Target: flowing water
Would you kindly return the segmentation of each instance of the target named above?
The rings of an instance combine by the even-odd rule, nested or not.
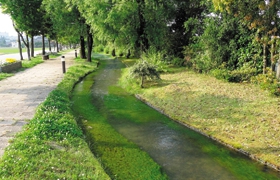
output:
[[[170,179],[179,180],[202,180],[206,179],[213,180],[254,179],[280,179],[279,173],[272,171],[240,154],[230,150],[203,136],[175,122],[146,105],[132,96],[124,93],[122,89],[116,86],[117,81],[123,66],[118,60],[110,60],[104,58],[100,63],[106,63],[105,68],[102,68],[98,74],[94,76],[94,83],[92,87],[93,104],[101,110],[108,118],[108,122],[120,133],[127,138],[132,141],[149,154],[157,163],[161,165]],[[92,83],[92,77],[85,79],[83,83]],[[81,87],[78,83],[76,90],[82,91]]]

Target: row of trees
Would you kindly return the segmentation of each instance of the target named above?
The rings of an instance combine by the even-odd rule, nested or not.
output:
[[[10,14],[15,23],[15,27],[21,36],[23,31],[31,40],[32,48],[32,37],[39,34],[66,44],[80,44],[81,56],[91,62],[91,53],[93,45],[105,47],[113,54],[137,55],[152,48],[165,53],[167,57],[174,56],[182,58],[195,69],[201,72],[208,72],[218,69],[225,69],[231,71],[248,69],[255,73],[261,72],[266,73],[268,67],[274,69],[277,62],[280,46],[278,34],[280,1],[274,0],[203,0],[199,1],[195,0],[88,0],[82,1],[78,0],[0,0],[4,12]],[[29,47],[28,41],[25,46]]]
[[[186,33],[184,26],[184,22],[189,18],[197,18],[204,8],[199,2],[192,0],[188,1],[178,0],[170,0],[166,1],[158,0],[101,0],[86,0],[84,1],[72,0],[0,0],[0,2],[5,13],[10,14],[14,22],[15,27],[21,36],[23,31],[31,40],[32,47],[32,37],[39,34],[58,41],[62,43],[80,43],[81,47],[81,56],[90,58],[91,49],[93,45],[93,40],[95,45],[102,45],[110,48],[111,53],[114,54],[119,50],[128,55],[132,54],[137,55],[142,51],[146,51],[151,47],[161,50],[165,50],[170,53],[179,55],[183,57],[182,51],[184,46],[191,40],[190,33]],[[88,50],[87,56],[83,48],[86,42]],[[29,38],[21,38],[29,41]],[[29,43],[26,42],[27,48]]]

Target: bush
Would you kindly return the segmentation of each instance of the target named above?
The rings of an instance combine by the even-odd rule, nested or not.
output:
[[[117,55],[120,57],[124,56],[124,52],[123,49],[118,49],[117,51]]]
[[[184,63],[187,62],[183,59],[178,57],[174,57],[176,58],[173,58],[172,63],[173,65],[180,66],[184,66]]]
[[[267,68],[267,73],[265,74],[260,74],[257,76],[251,78],[251,82],[260,86],[262,89],[267,90],[268,90],[271,95],[273,95],[280,96],[280,84],[279,80],[276,79],[276,74],[269,68]]]
[[[94,52],[103,52],[104,50],[104,46],[103,45],[99,45],[95,47],[94,48]]]
[[[156,66],[144,60],[142,61],[140,61],[132,66],[131,68],[130,66],[130,73],[131,77],[136,78],[140,78],[141,80],[141,85],[140,83],[141,88],[143,88],[144,82],[144,80],[149,78],[149,79],[153,80],[156,79],[160,79],[160,75],[158,71],[156,70]]]
[[[231,71],[229,81],[232,82],[245,82],[250,81],[251,78],[257,74],[257,69],[255,68],[250,67],[250,64],[246,63],[248,64],[245,64],[239,69]]]
[[[216,78],[222,80],[230,81],[229,80],[231,76],[230,73],[230,71],[225,68],[221,68],[223,69],[214,69],[210,71],[210,74]]]
[[[149,50],[141,55],[141,59],[142,59],[146,61],[150,64],[153,64],[156,68],[157,71],[162,72],[167,72],[167,69],[168,67],[164,60],[164,53],[160,51],[156,51],[156,49],[154,48],[150,48]]]
[[[107,54],[109,54],[110,50],[110,48],[106,46],[104,49],[104,52]]]

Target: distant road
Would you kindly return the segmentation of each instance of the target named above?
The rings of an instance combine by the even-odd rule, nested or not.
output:
[[[16,54],[10,54],[0,55],[0,61],[1,65],[3,63],[5,63],[6,58],[13,58],[17,60],[20,60],[20,54],[18,53],[14,53]],[[23,55],[23,59],[28,59],[27,52],[24,52]],[[42,52],[40,51],[35,51],[34,54],[35,56],[40,53]]]

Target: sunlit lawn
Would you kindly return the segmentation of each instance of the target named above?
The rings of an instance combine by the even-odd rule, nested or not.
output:
[[[280,168],[280,143],[279,139],[280,135],[280,123],[279,98],[269,96],[268,93],[253,85],[247,84],[242,84],[226,83],[205,75],[197,74],[189,71],[179,72],[180,73],[166,74],[161,76],[162,80],[159,84],[146,84],[147,88],[140,92],[141,96],[155,106],[158,107],[173,118],[201,130],[207,134],[217,138],[222,141],[233,146],[238,149],[240,148],[265,161],[275,164]]]

